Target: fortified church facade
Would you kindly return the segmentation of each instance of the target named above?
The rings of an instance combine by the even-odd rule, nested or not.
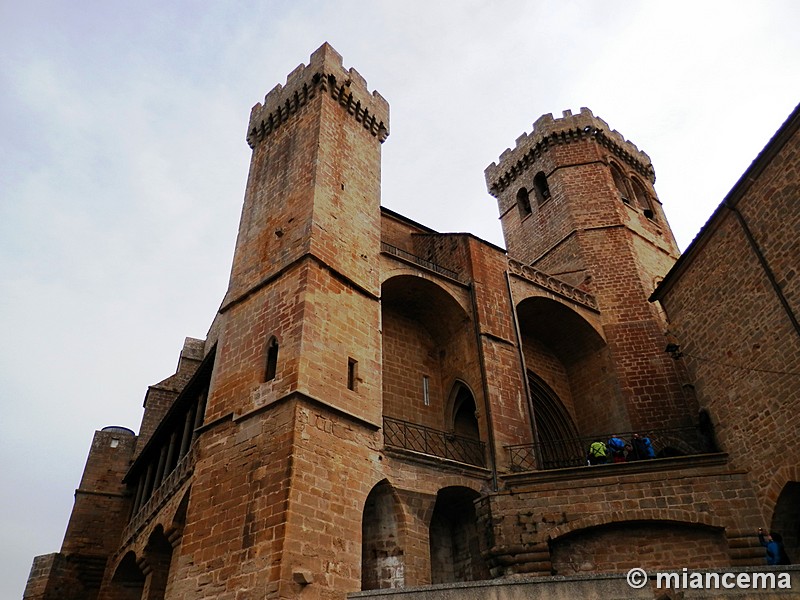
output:
[[[797,111],[756,162],[731,203],[749,222],[760,259],[734,212],[721,209],[673,270],[680,254],[653,186],[655,174],[648,156],[588,110],[542,117],[485,171],[489,193],[497,199],[507,251],[468,234],[441,234],[380,206],[381,145],[389,135],[389,105],[326,43],[252,109],[246,138],[253,151],[228,291],[205,340],[186,339],[175,374],[147,389],[140,433],[112,426],[96,432],[61,552],[35,558],[25,599],[340,598],[364,590],[532,576],[620,573],[632,568],[726,568],[763,565],[756,529],[775,525],[784,532],[790,554],[798,554],[798,445],[778,451],[798,431],[800,332],[791,318],[798,310],[798,134]],[[650,437],[657,458],[588,466],[587,447],[612,435]],[[759,224],[765,202],[775,209]],[[721,355],[728,367],[706,362]]]

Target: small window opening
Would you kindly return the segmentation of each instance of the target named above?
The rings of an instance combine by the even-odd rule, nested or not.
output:
[[[527,189],[523,187],[518,190],[517,195],[517,204],[521,219],[524,218],[532,213],[532,210],[530,202],[529,193]]]
[[[430,406],[429,380],[429,376],[425,375],[423,378],[423,400],[425,406]]]
[[[614,183],[620,198],[625,204],[631,204],[630,200],[631,194],[625,177],[617,165],[611,163],[610,167]]]
[[[649,195],[642,184],[637,180],[633,178],[632,183],[635,197],[644,214],[648,219],[652,219],[654,215]]]
[[[358,362],[352,358],[348,358],[347,389],[355,391],[357,387],[358,375]]]
[[[537,199],[537,203],[540,205],[550,199],[551,194],[546,176],[543,172],[538,172],[533,181]]]
[[[113,448],[115,448],[119,446],[119,442],[120,440],[116,438],[112,438],[110,443],[110,447]]]
[[[278,352],[279,347],[277,340],[273,337],[268,344],[265,374],[265,381],[270,381],[274,379],[276,375]]]

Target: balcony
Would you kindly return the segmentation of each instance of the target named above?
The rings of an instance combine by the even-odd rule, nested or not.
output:
[[[613,434],[608,433],[594,436],[556,440],[543,441],[537,444],[506,446],[509,456],[511,472],[520,472],[557,469],[573,467],[586,466],[587,462],[589,446],[596,441],[606,442]],[[702,435],[696,427],[649,430],[647,434],[655,452],[655,458],[664,458],[713,453],[717,451],[712,440],[707,435]],[[616,433],[617,436],[630,443],[635,432]]]
[[[428,270],[461,283],[466,283],[464,279],[456,272],[404,250],[389,244],[385,242],[381,242],[381,252],[385,253],[394,257]]]
[[[401,420],[388,417],[384,417],[383,421],[384,439],[385,446],[391,447],[454,461],[478,467],[485,467],[485,444],[478,440],[457,435]]]

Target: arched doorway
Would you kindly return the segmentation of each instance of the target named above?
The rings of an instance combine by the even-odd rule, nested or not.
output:
[[[401,538],[401,526],[400,509],[392,486],[385,480],[375,486],[367,497],[362,517],[362,590],[401,588],[405,583],[405,555]]]
[[[169,576],[173,550],[172,545],[167,538],[161,525],[158,525],[151,535],[145,548],[145,557],[150,568],[150,572],[147,579],[145,596],[147,600],[163,600],[166,592]]]
[[[145,582],[145,576],[138,564],[135,553],[130,551],[123,558],[120,562],[113,576],[109,587],[111,592],[109,596],[119,600],[141,600]]]
[[[800,482],[791,481],[785,485],[777,501],[770,526],[770,531],[779,533],[782,537],[784,546],[791,562],[796,563],[800,561]]]
[[[482,580],[489,578],[489,572],[480,552],[480,541],[477,527],[474,500],[480,495],[476,492],[464,487],[448,487],[438,492],[430,525],[429,535],[431,566],[431,582],[435,584]]]

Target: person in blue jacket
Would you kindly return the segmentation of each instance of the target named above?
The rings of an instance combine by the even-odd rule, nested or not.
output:
[[[784,547],[781,535],[775,532],[765,533],[763,529],[759,528],[758,533],[759,541],[766,549],[766,559],[768,565],[786,565],[791,564]]]

